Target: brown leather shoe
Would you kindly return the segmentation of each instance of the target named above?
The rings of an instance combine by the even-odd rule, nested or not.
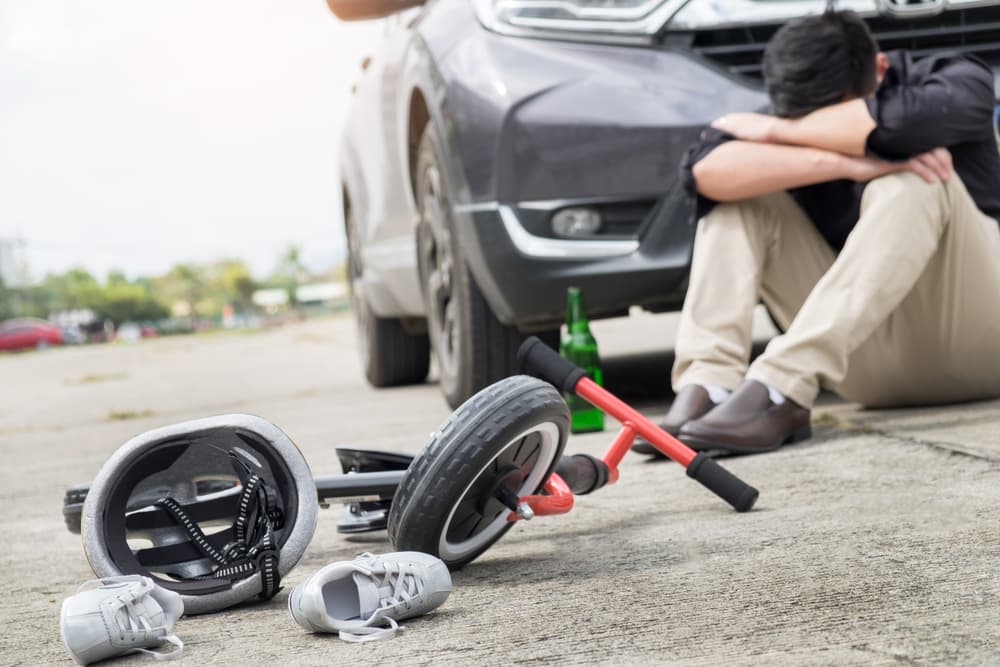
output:
[[[715,406],[708,393],[701,385],[694,384],[683,387],[676,396],[664,418],[659,425],[665,431],[672,436],[677,437],[683,425],[704,415]],[[663,454],[644,438],[638,437],[631,447],[632,451],[642,454],[666,458]]]
[[[699,419],[687,422],[681,429],[679,438],[695,450],[715,450],[733,453],[753,453],[774,450],[785,444],[800,441],[811,437],[810,411],[788,399],[780,406],[771,402],[767,386],[754,380],[746,380],[723,402]]]

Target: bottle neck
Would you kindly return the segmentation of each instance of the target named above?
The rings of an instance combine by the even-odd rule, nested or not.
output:
[[[566,320],[568,331],[572,333],[581,333],[589,330],[588,321],[583,305],[581,293],[577,290],[572,289],[568,292],[567,309],[567,316]]]

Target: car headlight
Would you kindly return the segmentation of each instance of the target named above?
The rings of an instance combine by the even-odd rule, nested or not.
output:
[[[827,0],[654,0],[474,0],[477,13],[483,25],[492,30],[507,34],[585,39],[607,39],[624,42],[648,41],[662,30],[690,30],[759,23],[781,22],[790,18],[824,11]],[[840,0],[838,8],[854,10],[864,14],[876,13],[878,0]]]
[[[588,38],[598,34],[621,41],[633,41],[647,39],[659,31],[670,18],[691,0],[475,0],[477,13],[482,23],[489,29],[508,34],[535,35],[553,34],[564,38],[576,35]]]
[[[825,11],[827,3],[823,0],[728,0],[721,2],[692,0],[672,15],[668,29],[673,30],[690,30],[720,28],[742,25],[782,23],[792,18],[814,14],[819,14]],[[836,5],[838,10],[851,10],[864,15],[872,15],[878,13],[879,0],[839,0]]]

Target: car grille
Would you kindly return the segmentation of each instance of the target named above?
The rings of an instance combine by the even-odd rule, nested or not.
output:
[[[947,50],[975,54],[996,68],[1000,66],[1000,5],[950,10],[936,16],[907,19],[871,17],[867,21],[882,50],[908,49],[916,56]],[[767,24],[718,29],[709,29],[683,33],[683,38],[689,48],[703,57],[720,65],[739,76],[761,81],[761,61],[765,45],[778,28],[779,24]],[[667,43],[674,43],[678,36],[671,36]]]

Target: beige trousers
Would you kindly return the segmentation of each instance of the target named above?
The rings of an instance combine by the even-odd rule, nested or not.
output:
[[[895,406],[946,403],[1000,396],[1000,229],[997,222],[980,212],[957,175],[933,186],[907,172],[871,181],[863,194],[860,219],[839,255],[830,248],[803,211],[786,192],[718,206],[698,223],[689,286],[678,333],[673,380],[675,390],[692,383],[713,383],[733,390],[745,377],[770,384],[800,405],[811,407],[821,387],[867,406]],[[761,299],[786,333],[771,340],[764,353],[748,367],[753,309]]]

